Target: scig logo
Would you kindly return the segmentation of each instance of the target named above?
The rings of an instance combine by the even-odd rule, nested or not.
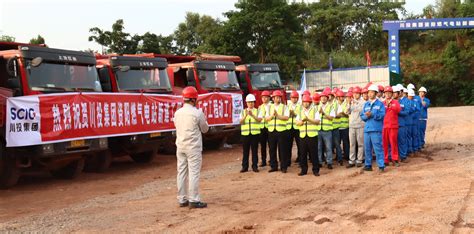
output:
[[[13,106],[10,110],[11,120],[34,120],[34,119],[36,115],[35,110],[32,108],[20,108],[18,109],[14,107]]]

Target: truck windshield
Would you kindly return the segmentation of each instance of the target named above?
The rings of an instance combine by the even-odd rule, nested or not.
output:
[[[26,67],[28,78],[29,86],[32,90],[48,92],[80,91],[89,91],[100,92],[102,91],[95,65],[81,65],[61,64],[47,63],[43,62],[40,66],[35,67],[31,66],[29,61],[26,61]]]
[[[198,76],[202,87],[206,89],[232,90],[239,90],[240,88],[236,76],[235,71],[223,70],[198,70]]]
[[[251,72],[251,82],[252,86],[256,89],[281,89],[282,87],[280,77],[278,72]]]
[[[133,69],[126,71],[117,71],[116,76],[119,90],[127,91],[150,90],[160,90],[167,91],[171,90],[171,87],[166,69],[157,69],[159,68],[151,69]]]

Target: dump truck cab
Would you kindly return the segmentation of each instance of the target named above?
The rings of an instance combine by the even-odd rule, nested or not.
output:
[[[116,56],[114,55],[97,55],[98,60],[97,64],[101,85],[104,91],[109,92],[141,93],[158,94],[172,94],[171,84],[166,70],[168,65],[166,59],[162,58],[150,58],[133,55]],[[120,156],[129,155],[136,162],[151,162],[159,149],[164,146],[164,142],[172,140],[172,131],[168,132],[159,132],[155,133],[131,135],[109,138],[110,149],[113,156]]]
[[[284,94],[284,88],[281,81],[279,73],[279,69],[278,64],[244,64],[236,67],[237,74],[239,83],[244,93],[244,97],[249,94],[255,95],[256,99],[256,106],[259,106],[262,102],[261,97],[261,93],[266,90],[271,92],[275,90],[280,90]],[[286,97],[283,97],[283,103],[286,103]]]
[[[58,93],[75,92],[102,92],[96,68],[96,60],[93,54],[84,52],[47,48],[43,46],[38,46],[19,43],[0,43],[0,91],[4,95],[0,95],[1,110],[0,133],[2,139],[0,147],[0,187],[8,187],[14,185],[22,172],[36,168],[44,168],[50,170],[54,176],[65,178],[72,178],[78,175],[84,166],[84,160],[91,155],[98,154],[107,150],[108,142],[106,138],[77,140],[20,147],[6,147],[6,102],[8,97]]]

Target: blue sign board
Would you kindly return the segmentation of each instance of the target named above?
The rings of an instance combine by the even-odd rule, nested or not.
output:
[[[408,20],[386,21],[383,22],[383,30],[388,32],[388,62],[389,70],[394,73],[400,74],[399,41],[399,31],[414,30],[437,30],[460,29],[474,29],[474,18],[440,18],[436,19],[424,19]]]

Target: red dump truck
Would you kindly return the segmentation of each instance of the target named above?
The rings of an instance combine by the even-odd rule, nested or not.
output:
[[[134,55],[126,55],[122,56],[110,55],[97,55],[97,67],[99,74],[101,85],[104,92],[146,93],[159,94],[172,94],[171,84],[166,70],[168,65],[166,59],[162,58],[150,58]],[[120,156],[129,155],[135,162],[144,163],[152,161],[159,149],[166,146],[172,139],[172,131],[168,132],[162,132],[114,137],[109,138],[109,143],[112,156]]]
[[[259,106],[262,102],[261,97],[261,93],[266,90],[271,92],[275,90],[281,90],[284,94],[284,88],[282,85],[279,74],[279,68],[277,64],[244,64],[236,67],[239,84],[244,93],[244,97],[248,94],[253,94],[256,98],[256,106]],[[286,97],[284,96],[283,103],[286,103]]]
[[[23,172],[39,168],[49,170],[53,176],[63,178],[73,178],[81,172],[86,158],[93,157],[104,154],[108,147],[107,138],[78,140],[47,144],[17,147],[6,147],[6,129],[12,126],[6,126],[7,110],[10,118],[18,118],[35,117],[31,110],[16,109],[6,110],[6,103],[8,97],[71,92],[102,92],[97,72],[95,56],[90,53],[75,51],[55,49],[19,43],[11,43],[1,42],[0,47],[0,133],[2,138],[0,144],[0,187],[5,188],[15,185]],[[38,126],[17,126],[16,130],[27,131],[38,131]]]

